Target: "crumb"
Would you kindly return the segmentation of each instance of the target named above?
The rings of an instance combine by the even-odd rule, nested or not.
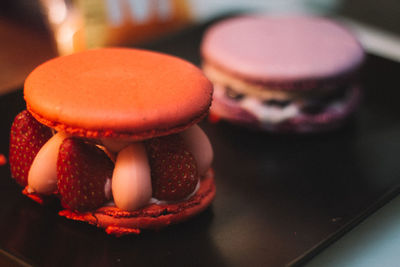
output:
[[[7,163],[7,159],[4,154],[1,154],[0,152],[0,166],[5,165]]]
[[[219,122],[221,118],[218,116],[219,115],[209,113],[208,116],[208,121],[211,123],[215,123]]]
[[[343,218],[339,217],[334,217],[336,218],[332,218],[331,221],[332,222],[334,223],[339,221]]]

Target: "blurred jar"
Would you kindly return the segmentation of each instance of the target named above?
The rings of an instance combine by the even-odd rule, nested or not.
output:
[[[54,36],[59,54],[63,55],[87,49],[108,46],[114,46],[126,44],[133,44],[147,41],[179,29],[190,23],[191,19],[189,8],[186,0],[40,0],[50,28]]]

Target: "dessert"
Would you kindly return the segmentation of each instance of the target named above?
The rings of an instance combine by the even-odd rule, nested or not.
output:
[[[214,98],[209,117],[215,120],[223,119],[236,123],[269,131],[282,132],[314,132],[335,128],[343,124],[355,111],[360,99],[360,88],[357,82],[357,75],[364,58],[364,52],[356,38],[345,28],[326,18],[311,16],[249,16],[228,19],[211,26],[205,33],[201,47],[204,74],[214,83]]]
[[[142,229],[158,229],[187,219],[202,211],[211,204],[215,194],[214,174],[211,168],[213,153],[209,139],[197,124],[207,113],[211,103],[212,85],[194,65],[175,57],[150,51],[124,48],[106,48],[82,52],[53,59],[37,67],[25,80],[24,93],[27,109],[17,115],[11,128],[9,161],[13,178],[26,189],[22,192],[41,203],[52,197],[59,198],[64,209],[58,213],[68,218],[87,222],[103,228],[110,234],[119,235],[137,233]]]

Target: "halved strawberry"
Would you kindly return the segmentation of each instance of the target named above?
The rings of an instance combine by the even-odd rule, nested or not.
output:
[[[52,135],[51,129],[41,124],[26,110],[24,110],[16,116],[11,128],[10,138],[9,159],[11,170],[11,174],[19,184],[26,187],[27,183],[28,173],[34,158],[40,149]]]
[[[79,211],[84,211],[93,210],[101,206],[108,198],[106,195],[105,185],[108,179],[111,179],[114,166],[113,162],[109,158],[104,151],[99,148],[94,144],[78,138],[66,138],[61,145],[57,160],[57,176],[58,180],[57,184],[62,204],[67,209]]]
[[[146,148],[148,153],[151,170],[153,196],[161,200],[177,201],[185,198],[193,192],[199,180],[196,163],[193,156],[185,147],[182,137],[177,134],[155,138],[146,141]]]

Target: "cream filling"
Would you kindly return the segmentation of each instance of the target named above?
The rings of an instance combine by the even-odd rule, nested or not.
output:
[[[116,160],[112,178],[112,185],[113,199],[117,207],[118,207],[124,210],[131,211],[135,210],[144,206],[148,203],[152,195],[151,172],[147,154],[144,144],[141,142],[136,142],[127,146],[119,152]]]
[[[104,188],[105,196],[110,200],[112,195],[114,200],[118,198],[118,201],[112,201],[106,205],[115,204],[118,208],[118,202],[123,203],[120,208],[126,210],[132,210],[152,203],[167,204],[173,202],[163,201],[151,197],[151,179],[146,151],[131,153],[127,156],[119,157],[120,152],[131,146],[139,146],[141,142],[136,142],[124,140],[108,139],[104,142],[104,140],[93,140],[114,160],[115,164],[114,174],[112,179],[107,179]],[[40,149],[30,169],[31,179],[28,175],[28,193],[52,194],[56,189],[56,168],[58,151],[63,139],[68,136],[62,133],[57,133]],[[211,144],[205,133],[196,125],[195,125],[181,133],[184,140],[197,163],[200,176],[205,175],[205,172],[210,168],[213,156]],[[197,192],[199,185],[196,188],[186,199],[190,197]],[[118,187],[112,182],[117,180],[119,181]],[[122,165],[119,161],[125,161]],[[128,184],[134,185],[129,188]],[[110,150],[107,145],[111,146]],[[52,185],[49,188],[48,184]]]
[[[261,102],[253,98],[247,98],[241,102],[240,106],[253,115],[259,119],[262,123],[267,124],[274,124],[278,123],[294,118],[300,114],[304,114],[301,110],[301,105],[295,102],[283,108],[271,107],[266,106]],[[336,113],[340,113],[344,111],[347,103],[347,97],[346,99],[334,101],[328,104],[324,108],[324,110],[330,110]]]
[[[58,151],[59,147],[63,141],[68,135],[64,133],[56,133],[44,144],[35,157],[29,170],[28,177],[28,193],[37,192],[44,194],[50,194],[54,193],[57,189],[57,161]]]
[[[253,97],[246,97],[239,103],[240,107],[247,111],[256,117],[260,121],[264,123],[279,123],[286,120],[293,118],[300,113],[299,107],[294,103],[290,104],[284,108],[274,107],[270,107],[265,105],[257,99]]]
[[[234,88],[235,92],[242,94],[241,99],[236,100],[232,99],[227,96],[227,88],[218,82],[214,86],[214,96],[216,97],[225,99],[225,101],[229,101],[251,114],[264,124],[276,124],[296,117],[301,114],[308,115],[301,110],[307,105],[307,97],[312,98],[311,94],[303,96],[297,95],[297,99],[289,99],[294,95],[287,94],[288,98],[281,98],[277,99],[272,95],[267,94],[263,96],[264,98],[258,97],[248,91],[243,89],[243,87],[230,87]],[[326,104],[323,108],[325,110],[330,110],[339,113],[344,110],[349,99],[350,89],[347,89],[345,96]],[[283,107],[265,104],[262,102],[267,100],[271,100],[290,101],[290,103]],[[245,89],[248,89],[246,86]],[[266,89],[267,92],[270,92]]]

